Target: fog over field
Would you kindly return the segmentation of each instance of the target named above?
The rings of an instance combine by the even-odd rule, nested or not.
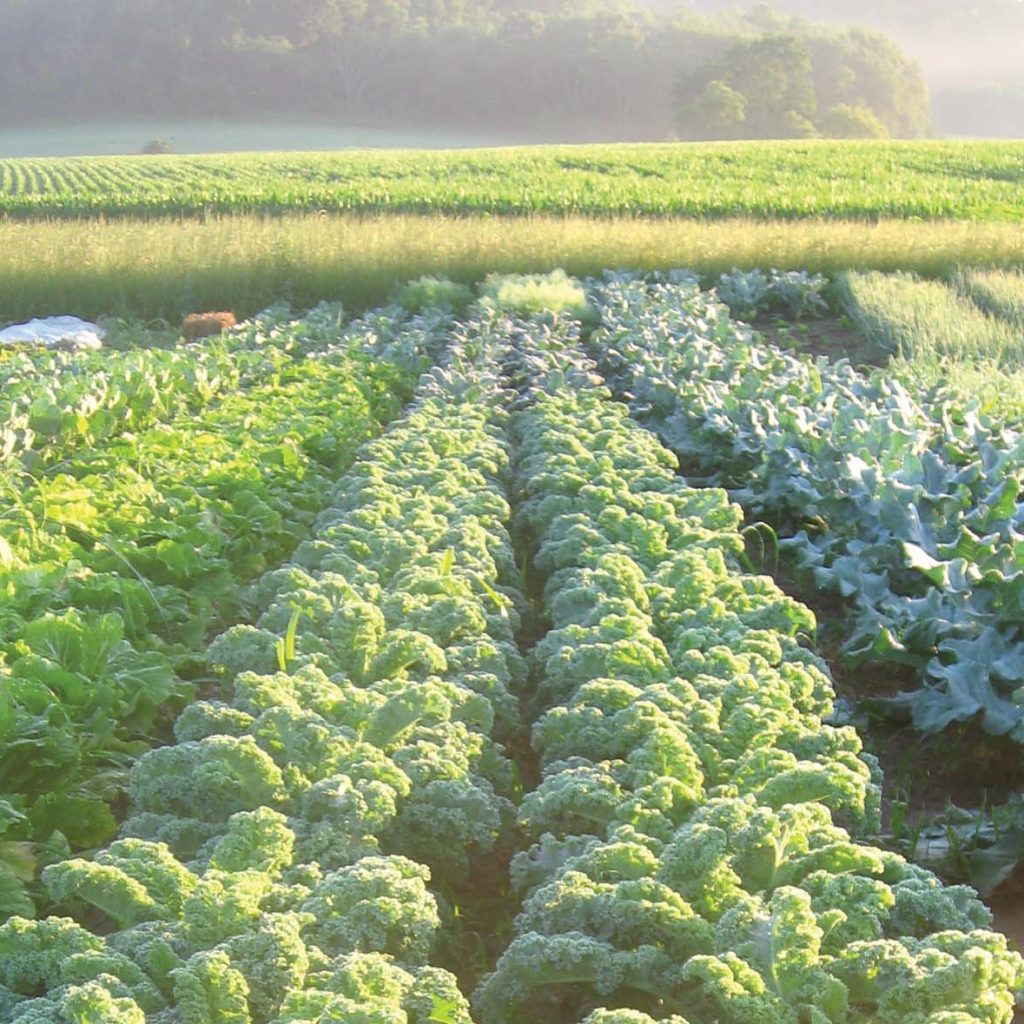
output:
[[[945,3],[929,0],[775,0],[770,6],[781,13],[822,21],[865,24],[884,32],[898,43],[905,52],[920,63],[932,94],[937,131],[950,134],[1024,137],[1024,4],[1019,0],[978,0],[969,4]],[[663,11],[685,9],[714,14],[769,10],[768,3],[737,3],[732,0],[649,0],[650,8]]]
[[[962,12],[937,3],[779,0],[773,5],[700,0],[397,0],[219,3],[212,0],[92,0],[69,8],[63,0],[0,0],[0,156],[138,151],[149,140],[176,151],[240,148],[234,138],[199,142],[188,131],[167,139],[159,126],[196,122],[313,124],[308,148],[325,148],[315,140],[317,122],[345,129],[372,145],[404,145],[412,137],[459,138],[468,142],[581,142],[794,138],[924,138],[938,136],[1024,137],[1024,77],[1017,54],[1024,51],[1024,5],[1017,0],[982,0]],[[114,147],[100,135],[70,142],[11,133],[41,126],[149,122],[154,129]],[[269,132],[254,148],[294,148],[281,134]]]

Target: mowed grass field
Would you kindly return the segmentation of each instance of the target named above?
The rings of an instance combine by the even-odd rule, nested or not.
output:
[[[685,265],[710,276],[733,267],[908,270],[928,276],[946,275],[958,267],[1024,265],[1024,143],[779,143],[526,147],[484,150],[250,154],[197,157],[110,157],[0,161],[0,322],[55,312],[174,319],[189,311],[224,307],[246,316],[282,297],[301,307],[336,298],[356,310],[383,301],[394,284],[425,274],[442,274],[472,284],[493,271],[534,272],[561,266],[580,276],[617,266],[651,270]]]
[[[1024,143],[899,143],[774,142],[752,143],[514,147],[463,151],[389,150],[331,153],[0,160],[0,210],[10,216],[148,216],[315,210],[368,213],[535,214],[574,215],[873,219],[896,216],[1024,221]]]

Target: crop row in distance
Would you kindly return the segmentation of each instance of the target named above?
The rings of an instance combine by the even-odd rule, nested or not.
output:
[[[556,146],[466,151],[369,151],[333,154],[255,154],[182,157],[100,157],[0,161],[0,212],[15,217],[207,215],[212,212],[282,212],[317,209],[366,213],[383,212],[658,216],[863,219],[894,217],[1020,221],[1024,215],[1019,189],[1022,143],[965,142],[889,143],[776,142],[758,143]]]

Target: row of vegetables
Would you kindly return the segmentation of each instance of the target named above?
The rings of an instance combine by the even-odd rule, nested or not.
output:
[[[315,358],[287,358],[268,379],[138,433],[125,433],[33,471],[10,464],[0,475],[0,560],[3,570],[0,615],[0,913],[25,912],[31,905],[30,889],[39,864],[112,839],[132,761],[168,731],[174,715],[209,679],[205,648],[212,635],[252,615],[248,584],[294,551],[327,501],[336,478],[350,464],[361,444],[397,413],[413,376],[386,360],[370,361],[375,347],[442,342],[441,329],[397,320],[383,337],[361,322]],[[304,319],[275,328],[280,349],[309,345],[317,326]]]
[[[982,930],[990,916],[969,888],[945,888],[928,872],[854,838],[841,824],[873,829],[878,795],[872,766],[853,731],[825,725],[833,694],[823,667],[795,638],[813,622],[767,579],[740,574],[739,513],[721,490],[692,489],[676,476],[673,457],[614,404],[589,363],[556,334],[542,341],[534,329],[521,339],[533,392],[514,420],[517,523],[540,575],[551,629],[531,652],[533,744],[542,766],[541,783],[521,802],[520,825],[533,844],[513,861],[512,877],[523,901],[515,939],[476,994],[479,1018],[492,1023],[577,1019],[590,1010],[589,1024],[661,1020],[709,1022],[957,1022],[1009,1020],[1021,964],[1000,936]]]
[[[467,1024],[472,1010],[464,995],[479,972],[467,951],[510,938],[473,997],[473,1017],[487,1024],[647,1024],[654,1019],[679,1024],[1006,1024],[1024,969],[969,888],[943,887],[933,875],[865,842],[879,821],[879,777],[852,730],[828,725],[833,690],[823,665],[800,642],[814,618],[764,578],[742,574],[741,514],[722,490],[690,487],[676,475],[676,459],[617,404],[578,345],[580,324],[570,317],[521,320],[481,307],[450,333],[443,365],[422,379],[414,406],[383,437],[366,443],[288,566],[266,572],[252,589],[256,621],[226,629],[207,652],[220,683],[178,716],[173,744],[144,753],[130,774],[130,812],[116,841],[93,856],[61,860],[43,870],[42,920],[14,917],[0,928],[0,1019],[18,1024],[317,1024]]]
[[[596,283],[592,293],[602,321],[591,342],[617,393],[628,394],[633,413],[676,453],[692,480],[726,488],[752,520],[772,524],[791,567],[812,587],[841,595],[849,610],[843,652],[854,662],[885,662],[909,668],[918,684],[889,705],[894,713],[911,715],[918,728],[937,732],[952,723],[978,719],[986,730],[1024,742],[1024,658],[1020,654],[1024,616],[1024,507],[1019,500],[1024,474],[1024,437],[975,409],[953,390],[941,386],[921,393],[887,369],[865,374],[847,364],[790,355],[764,342],[691,280],[661,282],[623,276]]]
[[[428,965],[440,921],[439,902],[426,886],[432,872],[445,889],[457,889],[471,858],[492,848],[514,817],[515,769],[494,736],[515,727],[517,706],[509,686],[526,678],[515,643],[519,576],[506,530],[508,455],[496,386],[463,363],[475,347],[455,341],[448,365],[422,384],[415,407],[381,439],[367,444],[291,565],[265,574],[254,590],[263,612],[255,625],[230,628],[211,646],[210,660],[225,677],[220,699],[196,702],[176,722],[176,744],[144,754],[131,774],[131,815],[118,841],[95,857],[50,865],[42,875],[51,901],[97,927],[90,931],[70,918],[12,919],[0,929],[0,982],[8,1021],[197,1022],[467,1020],[466,1004],[452,975]]]
[[[289,371],[301,346],[287,307],[277,306],[223,335],[169,350],[160,347],[71,352],[26,347],[4,352],[0,364],[0,461],[19,460],[32,470],[66,458],[82,447],[100,445],[122,433],[135,433],[183,415],[196,414],[220,396],[229,395]]]
[[[418,372],[422,361],[437,352],[436,332],[443,327],[447,314],[443,309],[424,309],[415,329],[408,322],[411,304],[385,306],[345,325],[345,314],[340,304],[323,304],[296,321],[286,303],[279,303],[218,336],[167,349],[157,345],[114,350],[66,352],[30,347],[0,348],[0,464],[16,460],[35,474],[72,457],[85,447],[101,447],[124,432],[133,435],[151,427],[201,413],[211,403],[268,382],[288,382],[307,355],[356,350],[397,365],[406,372]]]

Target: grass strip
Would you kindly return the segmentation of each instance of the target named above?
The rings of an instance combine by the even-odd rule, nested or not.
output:
[[[562,267],[575,276],[598,274],[610,266],[654,270],[686,266],[709,278],[731,269],[769,266],[834,273],[845,269],[908,270],[927,276],[947,275],[960,266],[1009,266],[1024,264],[1024,235],[1016,224],[887,220],[875,222],[808,220],[638,220],[634,218],[385,216],[295,214],[276,218],[257,216],[211,217],[203,221],[159,220],[0,222],[0,323],[60,310],[91,318],[109,314],[175,320],[191,310],[230,308],[239,316],[250,316],[277,298],[305,308],[325,299],[339,300],[355,311],[381,303],[394,285],[425,274],[444,275],[469,284],[482,280],[490,273],[537,272]]]

